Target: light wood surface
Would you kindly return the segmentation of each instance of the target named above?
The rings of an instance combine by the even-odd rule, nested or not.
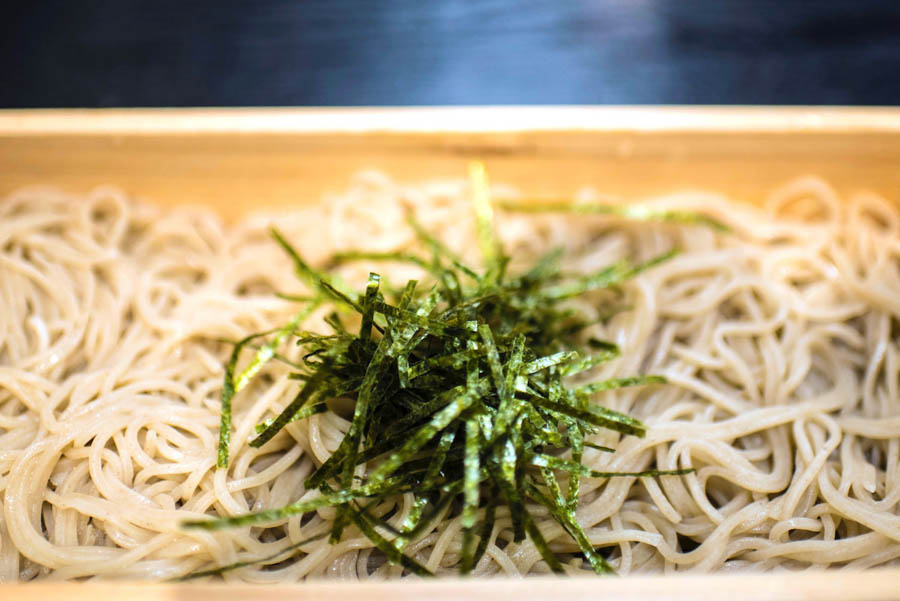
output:
[[[607,106],[496,106],[486,107],[248,108],[58,109],[0,110],[0,132],[22,135],[140,134],[144,135],[214,133],[236,134],[385,133],[486,133],[538,131],[551,132],[595,131],[718,132],[722,131],[787,133],[831,131],[884,133],[900,131],[900,109],[893,107],[799,107]]]
[[[502,580],[453,580],[379,583],[333,583],[313,582],[297,585],[273,585],[262,588],[249,585],[207,585],[103,584],[49,584],[33,583],[0,587],[0,598],[18,601],[47,601],[51,599],[68,599],[75,601],[240,601],[255,599],[261,601],[582,601],[597,599],[620,601],[886,601],[900,599],[900,570],[883,570],[866,573],[818,572],[768,574],[652,577]]]
[[[826,177],[842,194],[867,189],[900,201],[900,109],[740,108],[494,108],[374,109],[176,109],[96,111],[0,111],[0,196],[24,185],[55,185],[79,193],[101,184],[114,184],[134,195],[162,204],[197,204],[213,206],[229,219],[261,208],[278,209],[319,199],[322,194],[341,190],[356,170],[380,168],[401,181],[464,176],[467,160],[484,159],[494,180],[511,183],[536,196],[566,196],[585,184],[625,200],[691,188],[721,192],[743,201],[758,202],[774,187],[798,175],[812,173]],[[781,599],[854,600],[900,599],[900,569],[862,573],[816,572],[789,574],[511,581],[507,580],[335,585],[318,583],[260,589],[239,586],[26,584],[0,586],[0,599],[116,599],[143,600],[320,599],[381,601],[483,599],[644,599],[658,601],[719,599],[776,601]]]
[[[323,193],[340,191],[354,172],[368,168],[382,169],[401,181],[463,176],[467,160],[483,159],[494,179],[520,186],[535,195],[568,195],[584,184],[626,200],[677,190],[702,188],[722,192],[742,200],[756,202],[776,186],[795,176],[812,172],[828,178],[842,193],[867,188],[896,200],[900,184],[900,109],[727,108],[527,107],[488,108],[352,109],[156,109],[152,110],[0,111],[0,195],[24,185],[57,185],[78,193],[102,184],[112,184],[161,204],[212,204],[230,218],[261,207],[280,208],[320,199]]]

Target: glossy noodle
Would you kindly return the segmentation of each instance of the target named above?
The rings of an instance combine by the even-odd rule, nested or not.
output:
[[[272,293],[304,293],[267,229],[274,222],[312,263],[322,264],[333,252],[355,248],[389,251],[416,243],[405,223],[406,208],[450,246],[477,263],[477,242],[467,182],[432,182],[405,188],[374,172],[357,176],[345,192],[308,208],[226,224],[210,211],[157,209],[105,188],[78,199],[50,189],[25,189],[0,202],[0,581],[102,577],[170,579],[242,561],[268,560],[226,572],[223,579],[285,583],[311,577],[384,579],[404,575],[353,528],[334,546],[327,541],[333,508],[271,526],[211,532],[182,529],[182,519],[232,515],[288,504],[304,496],[303,479],[336,449],[349,423],[332,411],[297,421],[259,450],[246,445],[255,424],[279,412],[297,391],[288,366],[275,360],[235,399],[230,468],[215,469],[223,368],[232,340],[285,323],[295,308]],[[587,449],[584,463],[603,471],[695,468],[693,475],[583,480],[578,518],[592,541],[619,573],[867,567],[896,563],[900,551],[900,216],[893,204],[867,193],[841,198],[823,181],[804,177],[778,190],[758,208],[702,192],[649,199],[648,206],[701,211],[732,226],[728,234],[707,227],[579,215],[498,213],[498,231],[515,260],[524,264],[555,247],[564,247],[566,268],[589,271],[624,257],[645,259],[679,246],[681,255],[636,277],[623,288],[628,309],[593,327],[593,333],[621,345],[623,357],[597,368],[598,378],[661,372],[668,385],[600,393],[595,401],[644,420],[649,430],[643,439],[601,431],[592,442],[616,448],[613,454]],[[513,543],[508,512],[501,508],[485,554],[474,571],[479,575],[522,575],[549,571],[531,542]],[[437,574],[456,573],[461,539],[459,514],[451,509],[405,551]],[[536,507],[540,528],[571,573],[590,573],[559,524]],[[371,512],[399,525],[411,509],[411,494],[384,501]],[[378,269],[393,283],[422,275],[413,268],[385,262]],[[341,277],[359,288],[372,265],[355,263],[338,267]],[[286,344],[283,360],[297,360],[302,351]],[[515,200],[518,192],[498,186],[495,195]],[[316,330],[323,316],[316,313],[305,326]]]

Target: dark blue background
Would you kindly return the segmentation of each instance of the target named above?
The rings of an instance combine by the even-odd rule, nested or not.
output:
[[[189,105],[393,105],[422,104],[639,103],[899,104],[900,98],[900,1],[698,0],[390,0],[259,0],[255,2],[150,0],[38,2],[24,0],[4,10],[0,51],[0,107],[184,106]]]

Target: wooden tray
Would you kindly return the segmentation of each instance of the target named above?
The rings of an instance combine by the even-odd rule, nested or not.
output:
[[[567,194],[586,184],[627,199],[684,188],[706,188],[749,200],[758,199],[779,183],[803,173],[819,173],[841,189],[867,187],[896,200],[900,185],[900,108],[562,108],[498,107],[494,108],[339,109],[205,109],[0,111],[0,195],[24,184],[57,184],[80,192],[102,183],[111,183],[158,202],[211,204],[230,217],[260,206],[279,207],[318,199],[324,191],[342,190],[353,172],[375,166],[402,180],[465,176],[465,163],[475,157],[485,161],[494,180],[517,184],[535,194]]]
[[[568,195],[584,184],[626,200],[682,189],[706,189],[751,202],[761,200],[772,188],[797,175],[814,173],[825,177],[843,193],[866,188],[900,203],[900,108],[748,108],[494,107],[490,108],[333,109],[201,109],[0,111],[0,195],[23,185],[57,185],[80,193],[100,184],[114,184],[135,195],[163,204],[209,204],[231,219],[259,207],[285,207],[319,199],[323,193],[343,189],[352,173],[365,168],[378,168],[403,181],[464,176],[467,160],[483,159],[494,180],[515,184],[535,195]],[[45,599],[59,595],[74,599],[267,599],[380,601],[473,599],[574,600],[592,598],[666,600],[728,599],[732,601],[797,599],[842,600],[900,599],[900,569],[864,572],[808,572],[788,574],[509,580],[480,580],[377,584],[311,583],[268,587],[192,585],[31,583],[0,586],[0,599]]]

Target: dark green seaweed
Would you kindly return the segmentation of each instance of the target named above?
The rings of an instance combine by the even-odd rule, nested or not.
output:
[[[642,438],[647,428],[637,419],[598,405],[604,392],[624,387],[665,384],[663,376],[643,375],[584,382],[590,368],[617,358],[621,349],[611,342],[591,338],[578,344],[576,334],[602,316],[622,310],[614,289],[630,278],[672,257],[674,250],[639,264],[624,259],[594,273],[571,275],[559,271],[560,251],[550,253],[521,275],[507,274],[509,259],[494,233],[493,214],[483,167],[471,168],[478,235],[484,262],[481,272],[471,268],[413,219],[408,219],[427,254],[350,252],[333,257],[332,264],[349,261],[400,261],[419,266],[434,284],[423,293],[413,279],[400,291],[384,286],[378,273],[371,273],[366,290],[357,296],[305,262],[286,238],[274,229],[271,235],[291,259],[298,277],[312,292],[280,296],[301,305],[285,326],[236,341],[225,369],[218,465],[227,467],[232,399],[271,358],[283,359],[299,386],[293,401],[282,411],[259,425],[251,446],[260,447],[279,434],[288,423],[327,410],[326,401],[338,397],[350,398],[355,406],[349,428],[337,450],[305,480],[307,489],[321,491],[319,497],[241,516],[190,521],[185,526],[210,530],[243,526],[269,526],[325,506],[338,509],[329,540],[340,541],[347,526],[355,526],[388,560],[419,576],[430,574],[420,562],[403,552],[409,542],[424,534],[442,511],[458,512],[461,522],[460,573],[472,572],[485,553],[493,532],[498,502],[508,507],[515,541],[530,540],[552,572],[563,572],[562,564],[539,529],[533,513],[541,505],[563,527],[596,573],[611,573],[612,567],[595,551],[576,516],[580,481],[585,478],[678,476],[691,470],[618,472],[598,471],[582,463],[585,447],[612,453],[614,449],[588,440],[601,429]],[[334,311],[325,319],[334,331],[328,336],[300,330],[305,319],[324,303],[356,313],[360,328],[354,333]],[[673,211],[631,215],[621,209],[547,205],[530,210],[574,210],[716,225],[701,216]],[[398,526],[373,516],[366,508],[412,491],[413,505]],[[596,315],[585,315],[566,301],[585,292],[601,290]],[[303,362],[291,362],[276,353],[288,340],[305,348]],[[237,365],[245,348],[257,349],[249,365],[238,373]],[[240,566],[236,564],[202,572],[205,576]],[[577,374],[581,383],[572,386],[568,379]]]

